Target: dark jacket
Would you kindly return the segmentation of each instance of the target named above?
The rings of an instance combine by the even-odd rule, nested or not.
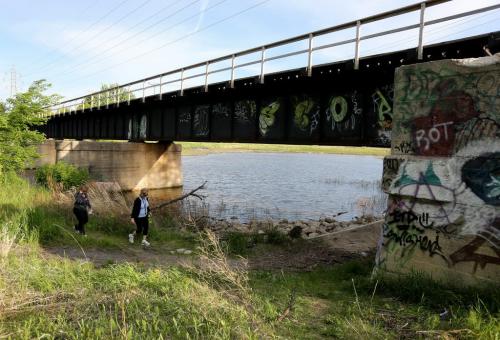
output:
[[[141,208],[141,198],[139,197],[137,197],[134,202],[132,211],[131,215],[131,218],[138,218]],[[146,196],[146,200],[148,203],[147,216],[149,216],[150,211],[150,207],[148,198]]]
[[[77,208],[84,210],[84,209],[91,208],[91,205],[87,194],[84,193],[79,191],[75,194],[75,198],[74,207]]]

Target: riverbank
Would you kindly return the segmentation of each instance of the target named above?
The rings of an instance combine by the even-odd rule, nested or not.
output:
[[[243,143],[220,143],[198,142],[178,142],[182,147],[182,156],[204,155],[212,153],[245,152],[281,153],[307,153],[357,155],[367,155],[383,157],[390,154],[390,149],[386,148],[362,147],[332,146],[304,145],[265,144]]]
[[[0,338],[13,339],[54,338],[129,339],[187,338],[208,339],[255,339],[266,338],[311,339],[329,338],[350,339],[452,338],[469,339],[496,339],[500,333],[500,297],[497,290],[445,286],[419,274],[398,277],[372,276],[375,241],[364,251],[353,248],[369,235],[379,235],[379,230],[364,227],[335,235],[326,243],[325,237],[285,238],[273,228],[266,229],[257,221],[252,233],[228,232],[218,240],[209,232],[199,231],[203,220],[193,215],[180,215],[180,210],[162,210],[155,213],[150,237],[152,248],[143,248],[138,244],[130,245],[126,239],[131,227],[127,214],[120,210],[120,204],[113,206],[94,197],[95,215],[91,216],[87,229],[88,238],[73,234],[71,203],[61,199],[59,195],[12,177],[1,179],[0,206]],[[344,225],[325,218],[318,222],[318,227],[342,232]],[[351,243],[339,249],[340,236]],[[314,231],[304,231],[310,225],[300,224],[307,237]],[[177,252],[181,247],[192,252]]]

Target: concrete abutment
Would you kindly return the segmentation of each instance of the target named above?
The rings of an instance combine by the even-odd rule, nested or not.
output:
[[[394,112],[391,155],[384,159],[383,190],[390,195],[382,240],[378,253],[378,267],[390,272],[405,273],[413,271],[424,272],[447,282],[473,284],[488,282],[494,284],[500,284],[500,54],[490,57],[471,59],[438,61],[400,67],[395,75]]]
[[[59,140],[49,139],[39,147],[39,153],[43,156],[36,162],[36,167],[46,164],[54,164],[61,161],[83,168],[88,169],[92,177],[104,181],[117,182],[123,190],[137,190],[144,187],[152,189],[158,189],[179,187],[183,185],[183,178],[181,162],[181,146],[171,142],[149,143],[135,143]]]

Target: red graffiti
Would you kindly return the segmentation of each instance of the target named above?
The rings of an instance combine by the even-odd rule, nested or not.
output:
[[[412,125],[415,152],[420,155],[452,155],[455,144],[457,126],[466,122],[471,119],[479,116],[479,112],[475,109],[474,102],[471,96],[462,91],[454,91],[450,93],[446,93],[445,84],[440,87],[440,95],[428,116],[415,118]]]

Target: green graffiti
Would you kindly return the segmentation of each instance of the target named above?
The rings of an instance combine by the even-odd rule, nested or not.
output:
[[[307,99],[298,103],[295,108],[294,113],[294,122],[297,127],[302,130],[306,130],[309,126],[310,122],[309,114],[313,109],[315,106],[315,102],[311,99]]]
[[[372,96],[377,114],[378,114],[378,118],[379,126],[385,130],[390,130],[392,127],[392,123],[393,117],[392,108],[390,104],[381,91],[378,88]]]
[[[429,185],[440,186],[442,185],[441,181],[435,172],[433,166],[431,162],[429,162],[427,167],[425,173],[421,174],[420,178],[417,180],[408,175],[406,169],[406,164],[403,168],[401,176],[394,182],[394,187],[398,187],[410,185]]]
[[[337,96],[330,99],[329,111],[334,121],[338,123],[344,120],[346,117],[348,110],[348,104],[345,98],[341,96]]]
[[[279,101],[277,100],[262,108],[260,112],[259,120],[259,124],[260,132],[261,132],[263,136],[265,136],[269,130],[269,128],[273,126],[275,122],[276,118],[276,114],[281,106]]]

